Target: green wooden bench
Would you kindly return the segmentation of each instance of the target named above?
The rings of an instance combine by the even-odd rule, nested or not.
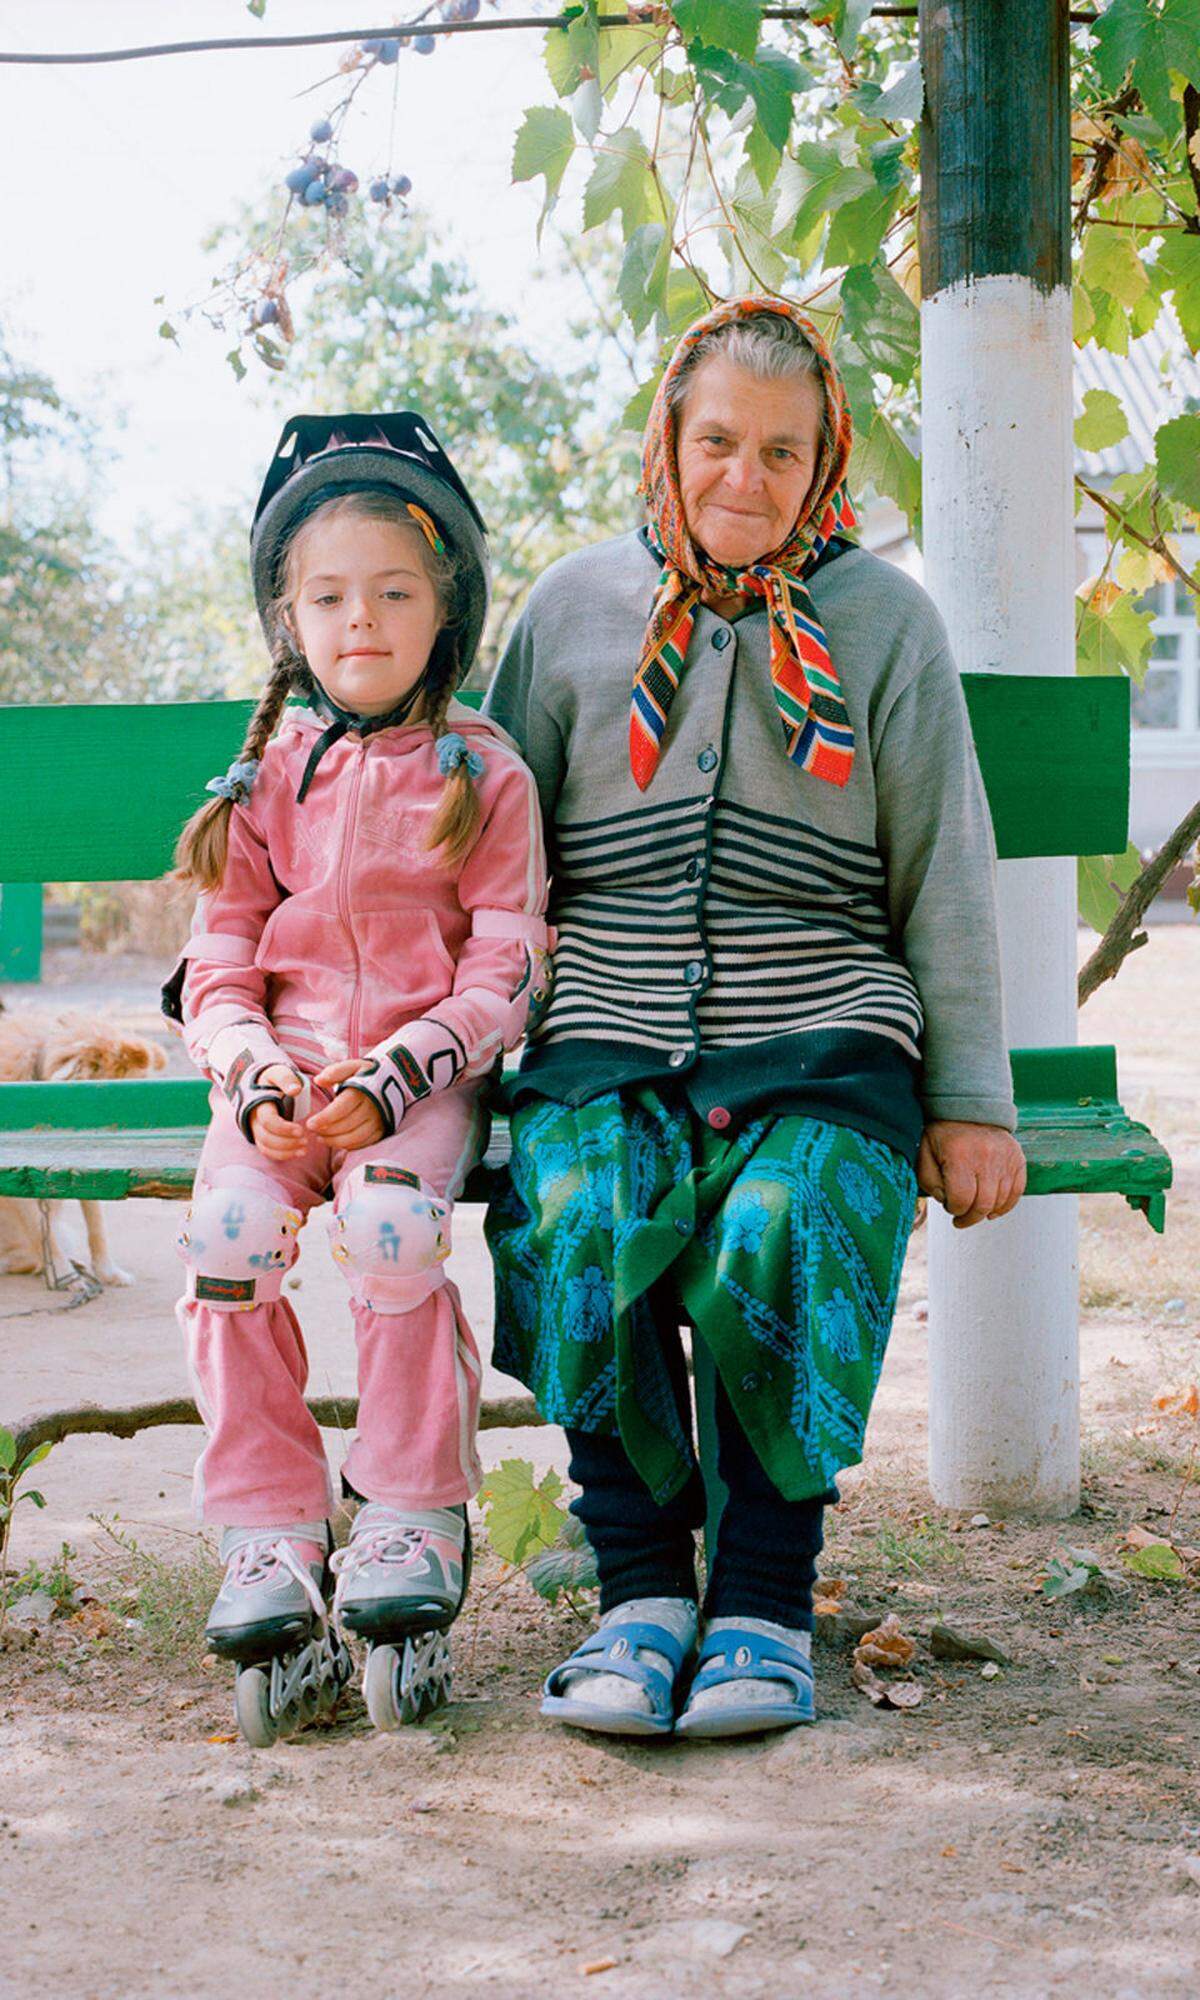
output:
[[[222,703],[0,709],[0,764],[6,779],[0,814],[0,883],[152,879],[168,868],[177,832],[213,772],[225,768],[240,741],[251,704]],[[967,675],[964,683],[1001,858],[1122,852],[1127,840],[1129,788],[1129,689],[1126,680]],[[187,1198],[207,1121],[207,1085],[198,1078],[128,1082],[0,1084],[0,1193],[41,1198]],[[1030,1196],[1071,1191],[1120,1193],[1161,1232],[1172,1165],[1163,1147],[1119,1105],[1113,1048],[1014,1049],[1012,1063]],[[464,1199],[485,1199],[492,1175],[507,1157],[507,1130],[498,1119],[486,1162],[472,1175]]]

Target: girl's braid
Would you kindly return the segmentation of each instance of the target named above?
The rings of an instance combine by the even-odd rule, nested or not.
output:
[[[183,828],[175,851],[175,877],[194,883],[202,892],[216,889],[222,880],[226,863],[232,800],[218,796],[203,804]],[[239,760],[260,762],[280,719],[289,693],[304,664],[285,636],[273,651],[273,665],[268,681],[249,722]]]
[[[444,860],[453,868],[464,860],[476,837],[480,815],[479,797],[467,765],[465,760],[446,776],[439,804],[427,842],[427,849],[442,848]],[[427,703],[428,720],[435,742],[446,733],[446,719],[457,681],[457,648],[453,647],[450,669],[430,693]]]

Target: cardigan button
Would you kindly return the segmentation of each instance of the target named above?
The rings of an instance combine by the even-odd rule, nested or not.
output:
[[[690,986],[698,985],[703,980],[705,968],[702,961],[688,961],[684,969],[684,975],[685,983]]]
[[[687,863],[684,871],[685,879],[694,882],[700,877],[702,870],[702,862],[694,856]]]
[[[680,1068],[689,1061],[691,1052],[687,1049],[679,1048],[671,1051],[668,1057],[668,1063],[671,1068]]]
[[[727,627],[719,627],[714,633],[711,641],[713,648],[719,651],[723,651],[731,641],[732,634]]]
[[[713,1130],[725,1130],[730,1123],[731,1115],[729,1109],[719,1105],[713,1107],[707,1115],[707,1121]]]
[[[709,744],[699,755],[697,761],[699,769],[707,774],[715,769],[719,761],[718,753],[713,746]]]

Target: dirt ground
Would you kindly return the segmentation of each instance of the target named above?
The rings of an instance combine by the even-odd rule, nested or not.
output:
[[[38,1469],[47,1509],[19,1509],[11,1562],[55,1583],[55,1559],[92,1602],[0,1652],[0,1994],[28,2000],[215,2000],[243,1990],[288,1997],[332,1984],[390,1999],[681,2000],[683,1996],[832,2000],[874,1990],[936,2000],[1102,1995],[1105,2000],[1172,2000],[1200,1993],[1200,1560],[1180,1583],[1144,1581],[1124,1567],[1123,1542],[1132,1527],[1193,1552],[1200,1543],[1200,1481],[1188,1474],[1198,1423],[1155,1403],[1200,1377],[1200,1046],[1200,926],[1166,926],[1086,1008],[1084,1036],[1119,1044],[1124,1100],[1170,1143],[1178,1168],[1163,1240],[1113,1197],[1085,1202],[1082,1238],[1085,1499],[1070,1523],[974,1522],[930,1506],[925,1486],[925,1242],[915,1236],[864,1468],[846,1477],[825,1560],[825,1589],[853,1615],[894,1613],[917,1644],[918,1709],[874,1709],[852,1684],[848,1617],[820,1621],[817,1728],[745,1745],[629,1745],[557,1732],[536,1717],[536,1684],[582,1629],[570,1610],[550,1611],[486,1552],[456,1638],[458,1698],[439,1723],[379,1739],[353,1694],[334,1725],[259,1754],[231,1738],[229,1669],[205,1664],[197,1634],[215,1568],[186,1511],[195,1430],[66,1442]],[[0,1416],[87,1399],[135,1400],[181,1392],[170,1204],[132,1204],[108,1211],[116,1257],[137,1275],[134,1288],[64,1313],[34,1279],[0,1281]],[[350,1387],[352,1363],[341,1283],[318,1241],[304,1245],[297,1304],[312,1339],[314,1391]],[[154,968],[64,955],[48,969],[64,995],[152,993]],[[1063,1547],[1089,1550],[1109,1574],[1086,1591],[1050,1602],[1038,1581]],[[474,1221],[464,1220],[455,1263],[483,1341],[489,1332],[486,1265]],[[928,1642],[938,1619],[998,1643],[1009,1665],[936,1659]],[[484,1456],[562,1465],[557,1432],[487,1433]]]

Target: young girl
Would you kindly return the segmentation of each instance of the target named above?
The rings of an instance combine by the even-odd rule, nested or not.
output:
[[[411,1637],[402,1658],[384,1644],[369,1656],[366,1692],[374,1721],[392,1727],[445,1688],[447,1649],[410,1643],[447,1628],[460,1608],[469,1567],[465,1505],[480,1481],[474,1438],[482,1367],[455,1287],[446,1277],[452,1203],[486,1143],[482,1088],[544,989],[546,872],[536,789],[506,734],[451,698],[479,643],[490,587],[483,524],[457,475],[418,417],[299,419],[287,427],[255,513],[251,567],[273,667],[239,757],[180,836],[178,866],[202,891],[191,936],[165,998],[200,1069],[213,1080],[213,1113],[180,1246],[189,1277],[179,1311],[208,1440],[195,1474],[198,1513],[222,1525],[227,1573],[206,1625],[209,1648],[259,1672],[239,1675],[238,1718],[251,1740],[272,1740],[340,1688],[347,1657],[325,1628],[326,1570],[339,1570],[334,1622],[376,1641]],[[331,1487],[320,1433],[304,1402],[307,1354],[283,1284],[309,1210],[330,1197],[332,1249],[349,1282],[358,1350],[360,1415],[342,1477],[361,1504],[347,1548],[329,1563]],[[284,710],[294,690],[308,705]]]

